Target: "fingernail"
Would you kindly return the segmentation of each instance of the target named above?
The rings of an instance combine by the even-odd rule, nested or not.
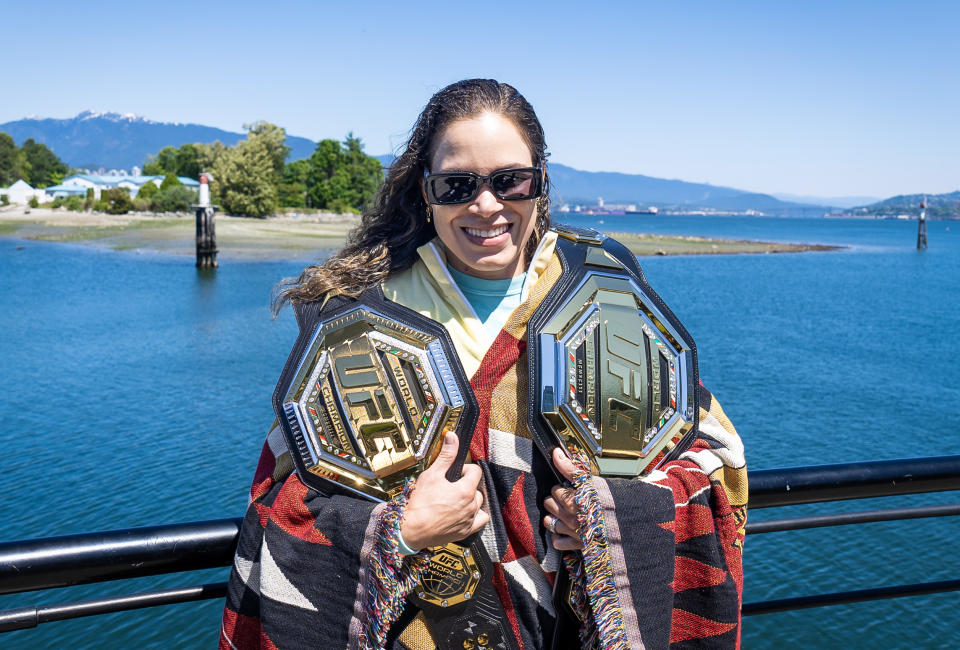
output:
[[[451,445],[457,442],[456,434],[452,432],[448,432],[445,437],[445,444]]]

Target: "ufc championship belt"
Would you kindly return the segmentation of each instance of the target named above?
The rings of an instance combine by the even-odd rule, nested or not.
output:
[[[563,266],[563,273],[530,319],[527,332],[530,386],[529,428],[537,446],[550,460],[555,446],[588,458],[594,475],[630,478],[645,476],[666,459],[676,457],[691,445],[698,422],[698,377],[696,347],[688,332],[646,281],[634,255],[621,244],[593,230],[554,225],[558,233],[556,252]],[[576,637],[578,624],[571,603],[569,575],[561,568],[555,583],[554,597],[558,619],[553,648],[565,647],[561,639]]]
[[[672,312],[646,282],[633,254],[618,242],[595,231],[555,225],[558,235],[556,250],[565,271],[529,320],[527,335],[530,370],[531,407],[527,419],[536,444],[548,458],[557,445],[588,458],[595,474],[607,477],[637,477],[646,475],[669,455],[674,458],[691,443],[698,416],[698,375],[696,349],[693,339]]]
[[[449,481],[459,480],[480,410],[449,335],[441,324],[385,298],[379,286],[354,299],[334,296],[324,304],[308,303],[295,306],[301,332],[273,394],[273,405],[301,480],[323,494],[341,493],[383,502],[399,494],[408,478],[417,476],[434,462],[447,432],[453,431],[459,438],[458,456],[446,475]],[[469,539],[429,549],[433,553],[410,600],[423,611],[435,644],[445,650],[479,647],[514,649],[515,645],[502,604],[492,584],[492,566],[477,533]]]

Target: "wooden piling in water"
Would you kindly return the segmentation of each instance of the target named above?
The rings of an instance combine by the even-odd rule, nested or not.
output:
[[[195,206],[196,210],[196,268],[218,268],[215,228],[215,206]]]
[[[211,205],[210,198],[209,183],[213,176],[208,173],[200,173],[199,205],[193,206],[196,212],[196,267],[202,269],[218,267],[215,229],[215,216],[216,206]]]
[[[917,250],[922,250],[926,249],[928,245],[927,240],[927,234],[925,210],[926,199],[921,202],[921,209],[918,226],[917,245]]]

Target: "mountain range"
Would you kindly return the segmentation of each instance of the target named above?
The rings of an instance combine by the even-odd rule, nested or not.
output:
[[[245,138],[246,134],[198,124],[157,122],[131,114],[85,111],[72,118],[63,119],[30,117],[0,124],[0,132],[6,132],[19,144],[29,138],[46,145],[67,164],[76,168],[131,169],[134,165],[142,166],[148,156],[167,146],[177,147],[186,143],[211,143],[218,140],[228,146]],[[797,214],[821,214],[832,206],[851,207],[857,199],[863,199],[860,205],[873,199],[866,197],[847,197],[834,203],[814,197],[776,196],[713,185],[614,172],[589,172],[551,161],[550,166],[554,200],[558,203],[595,205],[599,196],[607,203],[630,203],[641,207],[656,206],[661,209],[671,209],[742,212],[752,210],[776,215]],[[288,161],[310,157],[317,144],[310,139],[287,135],[287,144],[291,149]],[[378,156],[385,165],[389,165],[393,156]]]
[[[737,212],[751,210],[762,211],[766,213],[795,213],[809,210],[821,214],[824,208],[813,205],[782,201],[768,194],[756,193],[720,186],[615,172],[587,172],[561,164],[551,162],[549,167],[555,198],[561,202],[584,203],[595,203],[598,196],[602,197],[606,203],[639,203],[638,207],[652,205],[662,208],[678,207],[688,209],[705,209]]]
[[[246,137],[245,133],[230,132],[218,128],[195,124],[157,122],[131,114],[108,113],[85,111],[72,118],[62,119],[32,117],[0,124],[0,132],[6,132],[19,144],[28,137],[47,145],[57,156],[72,167],[94,169],[101,168],[130,169],[134,166],[143,166],[147,155],[155,154],[167,145],[177,147],[186,143],[211,143],[218,140],[229,147]],[[306,138],[287,136],[287,145],[291,147],[290,161],[305,158],[312,154],[316,143]]]

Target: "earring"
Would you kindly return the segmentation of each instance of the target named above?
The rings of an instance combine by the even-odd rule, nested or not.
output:
[[[432,206],[428,204],[426,207],[426,221],[427,223],[431,223],[432,219]]]

